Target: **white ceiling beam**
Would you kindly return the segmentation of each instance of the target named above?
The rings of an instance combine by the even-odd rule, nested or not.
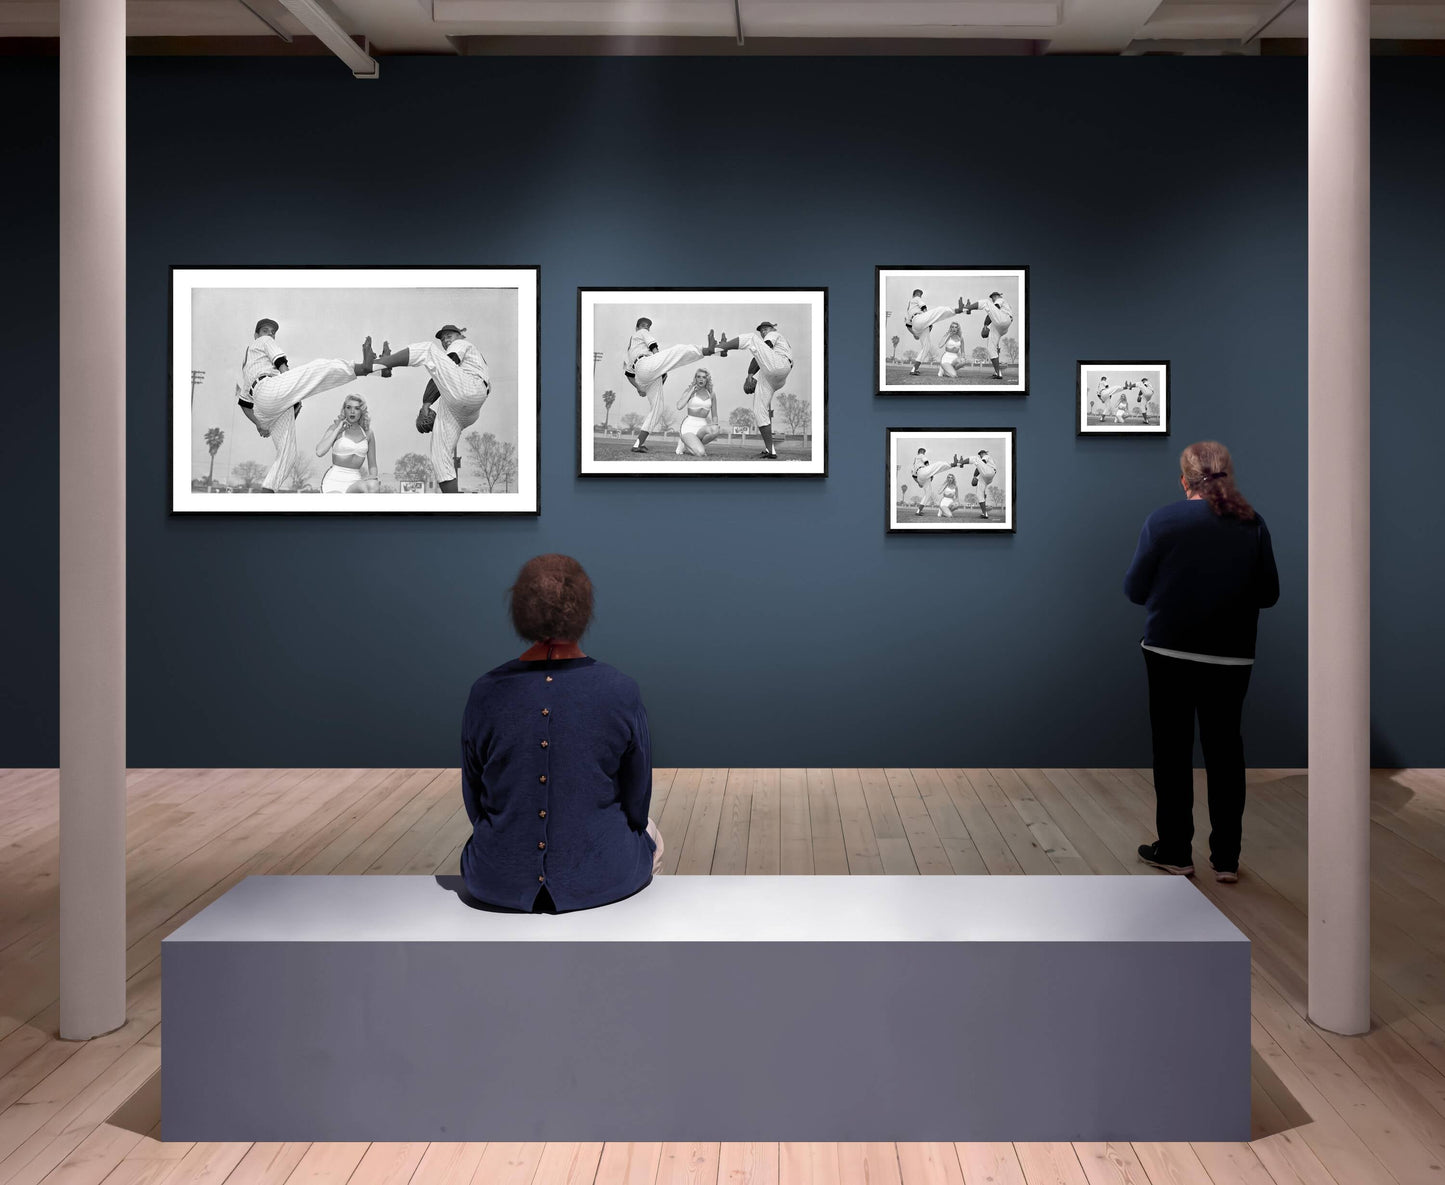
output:
[[[1049,40],[1048,53],[1120,53],[1137,37],[1160,5],[1160,0],[1066,0],[1061,27]]]
[[[362,47],[357,45],[338,19],[339,15],[326,0],[279,0],[287,11],[349,67],[356,78],[374,79],[379,77],[379,63]]]
[[[898,37],[980,35],[1036,36],[1059,25],[1061,0],[894,0],[888,4],[869,0],[770,0],[748,3],[742,19],[747,36],[834,36],[885,35]],[[728,5],[698,0],[619,0],[613,4],[591,0],[432,0],[433,20],[457,33],[605,35],[620,33],[655,36],[736,36],[735,14]]]

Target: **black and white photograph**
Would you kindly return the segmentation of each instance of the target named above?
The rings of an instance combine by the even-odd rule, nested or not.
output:
[[[1123,362],[1080,360],[1077,365],[1077,413],[1078,435],[1169,435],[1170,396],[1169,383],[1169,361],[1145,361]]]
[[[171,377],[172,511],[178,513],[537,513],[538,501],[538,268],[367,268],[173,267],[171,297]]]
[[[1015,429],[1005,428],[888,428],[886,442],[888,494],[886,522],[888,532],[1015,532],[1016,524]]]
[[[880,267],[876,268],[875,319],[875,370],[878,395],[990,394],[995,395],[1026,395],[1028,387],[1028,267]]]
[[[827,289],[706,289],[578,289],[578,473],[583,476],[825,476],[827,459],[826,386]]]

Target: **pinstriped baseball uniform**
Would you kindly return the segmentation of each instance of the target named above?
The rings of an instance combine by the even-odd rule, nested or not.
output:
[[[437,340],[408,346],[408,365],[425,367],[435,381],[440,395],[432,406],[437,415],[430,441],[430,458],[438,483],[457,478],[456,455],[462,433],[476,422],[490,392],[489,368],[486,359],[475,345],[464,337],[456,337],[446,349]]]
[[[1001,296],[997,300],[985,301],[980,308],[988,315],[989,326],[985,334],[991,359],[997,361],[1000,356],[1000,343],[1002,337],[1012,325],[1014,318],[1014,313],[1008,301]]]
[[[921,298],[915,298],[909,302],[908,311],[905,315],[905,326],[922,347],[915,360],[919,364],[938,361],[939,353],[931,332],[932,327],[941,321],[957,316],[955,306],[948,303],[925,310]]]
[[[626,348],[626,369],[648,400],[648,413],[638,432],[655,433],[667,420],[666,409],[663,402],[664,377],[672,370],[704,357],[701,348],[690,345],[674,345],[655,352],[656,338],[649,330],[639,329],[632,334]]]
[[[277,458],[262,481],[264,488],[278,490],[278,482],[291,470],[297,451],[292,407],[316,394],[348,384],[357,378],[352,363],[337,359],[317,359],[279,372],[276,366],[287,358],[273,336],[267,335],[253,340],[246,348],[238,397],[251,402],[258,426],[267,430]]]
[[[783,388],[794,365],[793,353],[790,345],[778,329],[774,328],[765,335],[749,332],[738,335],[739,348],[748,350],[758,362],[759,369],[755,376],[756,389],[753,395],[753,413],[759,427],[772,424],[774,395]]]
[[[953,458],[949,458],[935,463],[930,461],[926,454],[916,454],[912,466],[912,474],[915,484],[921,488],[922,494],[920,506],[934,505],[937,501],[934,489],[934,479],[940,474],[953,467]]]

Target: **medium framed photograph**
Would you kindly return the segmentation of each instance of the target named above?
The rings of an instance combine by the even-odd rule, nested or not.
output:
[[[1169,387],[1169,361],[1140,361],[1126,362],[1081,360],[1077,364],[1078,435],[1145,435],[1168,436],[1171,398]]]
[[[876,268],[875,315],[875,371],[878,395],[988,394],[993,395],[1027,395],[1028,385],[1029,312],[1028,267],[880,267]]]
[[[827,476],[827,288],[588,289],[578,288],[578,471],[580,476]]]
[[[886,523],[888,532],[960,532],[1013,533],[1016,529],[1015,428],[889,428],[886,435],[887,501]]]
[[[539,513],[538,267],[180,267],[171,268],[171,513]]]

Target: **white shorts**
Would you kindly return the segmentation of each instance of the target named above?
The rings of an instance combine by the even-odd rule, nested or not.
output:
[[[680,435],[699,434],[709,426],[706,417],[687,416],[683,421],[679,430]]]
[[[346,493],[352,484],[363,478],[363,472],[358,468],[353,468],[332,464],[327,470],[323,477],[321,488],[321,493]]]

